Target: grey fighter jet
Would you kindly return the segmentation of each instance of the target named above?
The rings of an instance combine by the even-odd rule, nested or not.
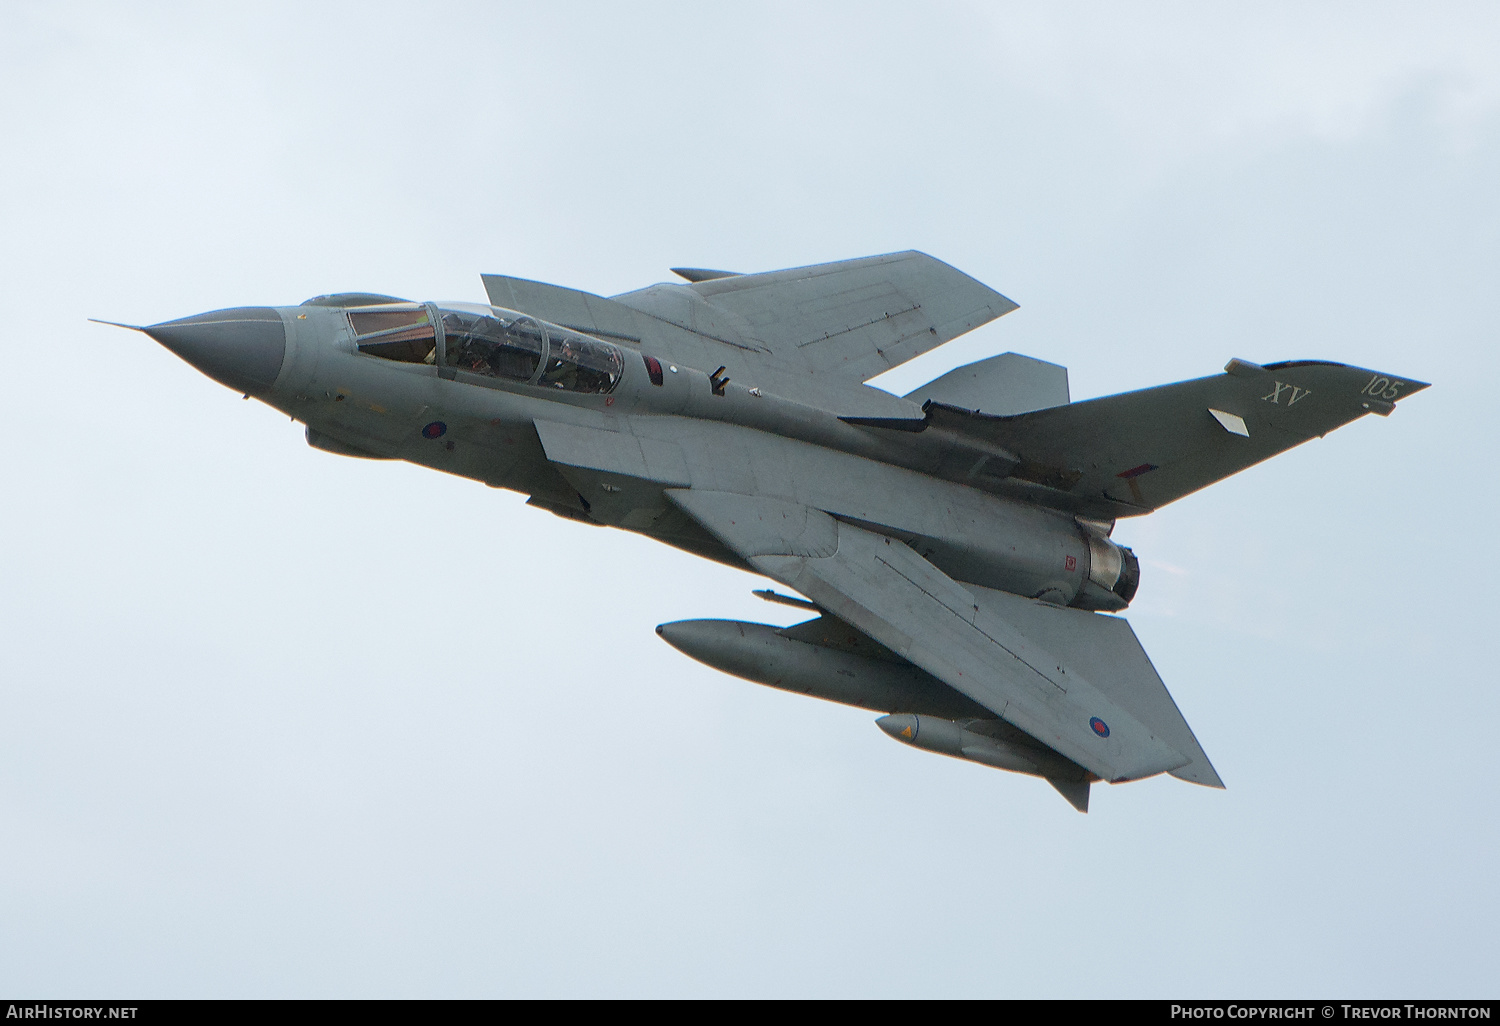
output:
[[[863,382],[1015,309],[1014,302],[930,255],[907,252],[764,273],[674,268],[685,284],[661,284],[610,298],[514,277],[483,275],[488,304],[412,302],[374,294],[322,295],[297,306],[224,309],[139,329],[206,374],[305,423],[309,445],[341,456],[404,460],[526,494],[530,505],[573,520],[625,529],[768,578],[803,597],[758,592],[816,615],[791,627],[708,619],[661,624],[661,638],[701,663],[758,683],[875,711],[885,733],[914,747],[1045,779],[1082,812],[1094,781],[1125,782],[1164,773],[1213,788],[1224,785],[1123,617],[1141,578],[1136,555],[1110,539],[1116,520],[1150,511],[1368,413],[1384,416],[1425,382],[1317,359],[1258,364],[1234,358],[1220,375],[1071,403],[1066,368],[1012,353],[967,364],[899,398]]]

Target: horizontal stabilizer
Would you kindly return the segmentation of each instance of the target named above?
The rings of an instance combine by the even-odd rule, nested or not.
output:
[[[957,368],[907,394],[905,398],[919,404],[929,401],[991,415],[1015,415],[1066,404],[1069,400],[1068,372],[1065,367],[1013,353],[1006,353]]]

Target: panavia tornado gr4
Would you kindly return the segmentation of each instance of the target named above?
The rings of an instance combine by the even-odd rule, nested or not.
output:
[[[1072,403],[1065,368],[1011,352],[958,368],[900,398],[863,382],[1015,309],[1013,301],[927,254],[907,252],[764,273],[674,269],[684,281],[609,297],[507,276],[484,275],[489,304],[412,302],[374,294],[323,295],[296,306],[224,309],[139,329],[209,376],[304,422],[309,445],[342,456],[405,460],[529,495],[529,504],[572,520],[621,528],[769,578],[804,597],[759,593],[816,614],[791,628],[705,618],[658,626],[667,643],[711,667],[762,684],[879,712],[883,731],[914,747],[1043,779],[1084,812],[1093,781],[1126,782],[1164,773],[1201,785],[1224,785],[1123,617],[1141,578],[1136,555],[1110,539],[1113,527],[1367,414],[1389,415],[1397,401],[1428,386],[1408,378],[1314,359],[1262,364],[1232,359],[1222,374]]]

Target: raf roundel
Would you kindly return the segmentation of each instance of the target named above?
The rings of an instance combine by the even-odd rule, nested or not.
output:
[[[430,439],[436,439],[441,437],[447,432],[447,425],[441,421],[435,421],[426,425],[422,430],[423,437]]]
[[[1110,728],[1103,720],[1097,717],[1091,717],[1088,724],[1096,735],[1102,738],[1107,738],[1110,734]]]

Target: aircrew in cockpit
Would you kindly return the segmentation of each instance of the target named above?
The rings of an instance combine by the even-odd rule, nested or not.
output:
[[[582,393],[606,393],[612,391],[619,380],[623,367],[623,356],[616,346],[580,335],[549,329],[548,333],[550,349],[547,369],[540,382],[545,386]]]

